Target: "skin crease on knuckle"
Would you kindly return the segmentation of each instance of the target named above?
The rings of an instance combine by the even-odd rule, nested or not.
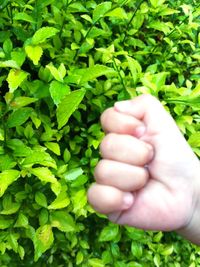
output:
[[[144,142],[133,137],[129,135],[123,135],[110,133],[105,136],[100,145],[100,154],[101,154],[103,158],[122,162],[129,164],[141,166],[143,166],[148,163],[152,159],[153,155],[153,151],[152,151],[151,147]]]
[[[98,184],[104,184],[117,187],[121,190],[129,192],[130,191],[134,191],[140,189],[145,185],[148,180],[149,174],[146,168],[137,167],[122,163],[103,159],[97,165],[94,172],[94,176]]]

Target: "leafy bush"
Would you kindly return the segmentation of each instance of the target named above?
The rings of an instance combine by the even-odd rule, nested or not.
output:
[[[15,0],[0,0],[0,116],[1,120],[0,129],[0,260],[1,266],[66,266],[101,267],[106,266],[123,267],[168,266],[172,267],[199,266],[200,260],[200,249],[173,233],[151,232],[110,224],[104,216],[95,213],[87,203],[86,194],[88,186],[93,180],[93,170],[99,159],[98,146],[104,135],[99,124],[99,116],[104,109],[112,105],[115,101],[129,98],[145,92],[157,96],[173,116],[195,152],[200,156],[200,111],[200,64],[200,5],[195,1],[178,0],[174,1],[156,0],[142,1],[116,0],[112,1],[44,0],[31,1]]]

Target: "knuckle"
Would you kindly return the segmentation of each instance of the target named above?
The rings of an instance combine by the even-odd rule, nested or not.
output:
[[[103,128],[107,128],[106,127],[108,124],[110,120],[110,114],[112,110],[112,108],[110,108],[106,109],[101,115],[100,118],[100,122]]]
[[[104,177],[106,176],[107,170],[107,163],[106,165],[105,160],[100,160],[95,168],[94,172],[94,176],[97,182],[102,183],[104,183]]]
[[[103,139],[100,145],[100,151],[102,155],[107,154],[107,152],[112,151],[113,147],[113,143],[116,135],[112,133],[110,133],[106,135]]]

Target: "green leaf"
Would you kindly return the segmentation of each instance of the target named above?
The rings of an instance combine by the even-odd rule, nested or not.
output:
[[[16,222],[14,226],[15,227],[19,227],[28,228],[29,222],[27,216],[25,215],[21,212],[20,212]]]
[[[81,175],[83,174],[83,171],[81,167],[79,168],[71,169],[71,170],[64,174],[64,178],[68,181],[72,181],[76,179]]]
[[[29,45],[25,47],[25,50],[28,57],[33,61],[34,65],[38,65],[39,62],[43,53],[43,49],[39,46],[31,46]]]
[[[16,61],[12,60],[9,60],[5,61],[0,61],[0,68],[7,68],[7,67],[15,69],[20,69],[20,68]]]
[[[107,12],[111,9],[112,5],[112,2],[104,2],[100,4],[96,6],[96,7],[93,12],[93,22],[95,23],[107,13],[105,12]]]
[[[63,72],[62,68],[59,69],[55,68],[55,67],[52,62],[50,64],[46,66],[47,70],[48,68],[54,78],[59,82],[63,83],[63,79],[65,75]]]
[[[200,132],[198,132],[200,131],[196,132],[192,134],[191,135],[189,138],[188,143],[189,143],[191,147],[195,148],[200,147]]]
[[[37,177],[43,182],[48,183],[46,182],[55,183],[57,182],[57,180],[53,174],[48,168],[44,167],[36,167],[38,168],[31,169],[30,172],[31,173]]]
[[[40,151],[34,150],[36,151],[32,151],[32,153],[28,156],[25,159],[22,164],[23,164],[24,167],[29,167],[27,168],[34,166],[32,165],[38,164],[44,166],[51,167],[55,169],[57,168],[56,162],[55,161],[49,154],[44,151]],[[42,168],[44,172],[45,174],[45,169],[47,169],[48,168],[46,168],[43,169],[42,167],[41,171],[42,173]],[[49,174],[51,173],[46,172]],[[52,173],[50,176],[51,177]]]
[[[57,197],[48,207],[48,209],[61,209],[67,207],[70,203],[69,197],[68,197],[66,192],[65,191],[61,191],[61,192]]]
[[[0,230],[3,230],[8,228],[13,224],[14,220],[12,219],[6,219],[6,217],[4,216],[0,216]]]
[[[79,90],[74,91],[66,96],[65,97],[58,106],[56,113],[58,124],[58,129],[60,129],[68,122],[69,118],[78,107],[83,98],[85,94],[85,91],[81,89]]]
[[[36,203],[42,207],[47,207],[47,200],[45,195],[41,192],[37,191],[35,195],[35,199]]]
[[[35,32],[35,33],[32,38],[32,43],[33,45],[37,45],[44,42],[48,39],[52,37],[57,33],[59,32],[59,30],[53,27],[43,27],[41,28]]]
[[[19,12],[15,14],[13,18],[13,20],[20,20],[28,22],[33,23],[35,24],[36,22],[33,18],[33,17],[24,12]]]
[[[17,253],[18,249],[18,244],[19,234],[15,233],[9,233],[8,238],[8,240],[7,238],[9,244],[16,253]]]
[[[90,267],[105,267],[105,266],[102,260],[97,258],[92,258],[88,260],[88,263]]]
[[[8,215],[16,213],[19,209],[21,205],[22,204],[18,203],[12,202],[12,198],[11,195],[6,195],[3,199],[3,209],[0,213],[3,215]]]
[[[6,80],[7,80],[9,88],[11,93],[15,91],[22,83],[26,78],[27,78],[28,74],[27,72],[21,70],[17,70],[11,69]]]
[[[118,225],[110,224],[108,226],[104,227],[100,234],[99,239],[100,242],[110,241],[114,240],[117,236],[119,232],[119,227]]]
[[[36,230],[36,231],[34,239],[34,246],[35,252],[34,257],[34,261],[37,261],[46,250],[50,249],[53,243],[54,239],[54,238],[51,225],[45,225],[40,227]]]
[[[106,17],[115,17],[121,19],[128,19],[128,17],[124,9],[120,7],[118,7],[110,11],[105,14]]]
[[[87,203],[87,197],[85,189],[82,189],[80,190],[76,192],[75,191],[72,197],[71,197],[73,205],[73,212],[77,214],[75,215],[85,215],[85,207]]]
[[[57,81],[52,81],[50,85],[49,92],[50,90],[50,94],[53,100],[54,104],[58,106],[63,98],[68,94],[70,93],[70,87],[67,85]]]
[[[51,226],[54,227],[58,228],[60,231],[67,232],[71,232],[76,230],[76,226],[73,217],[65,211],[53,211],[50,216]]]
[[[39,99],[30,97],[18,96],[20,97],[16,97],[10,104],[11,107],[16,108],[17,108],[17,109],[31,104],[37,101]]]
[[[24,50],[20,49],[22,50],[18,49],[20,50],[14,51],[11,52],[11,56],[12,60],[14,60],[17,64],[20,68],[23,64],[26,58],[26,54],[25,54]]]
[[[166,0],[150,0],[151,5],[155,8],[156,8],[163,5]]]
[[[10,185],[20,177],[20,172],[18,170],[14,170],[15,169],[11,170],[6,170],[1,173],[0,174],[0,197],[4,194],[9,185]]]
[[[171,30],[169,26],[165,23],[160,21],[154,21],[148,24],[149,29],[150,28],[153,28],[154,29],[162,32],[167,35],[168,34],[169,34]]]
[[[33,111],[33,109],[28,107],[23,107],[25,108],[21,108],[13,112],[9,117],[7,121],[7,127],[10,128],[14,127],[19,126],[26,122],[32,113]]]
[[[86,82],[91,81],[101,76],[115,73],[115,71],[113,69],[103,65],[96,64],[95,66],[91,67],[88,68],[83,70],[82,73],[81,78],[79,83],[82,84]]]
[[[8,139],[7,145],[9,148],[13,150],[13,155],[16,157],[24,157],[30,155],[31,152],[32,154],[32,152],[31,148],[27,146],[19,139],[10,139],[9,141]]]
[[[143,252],[142,245],[136,242],[132,242],[131,245],[131,249],[132,255],[138,259],[139,260],[142,256]]]
[[[60,147],[58,143],[51,142],[47,142],[46,141],[45,146],[54,153],[59,156],[61,154],[60,151]]]

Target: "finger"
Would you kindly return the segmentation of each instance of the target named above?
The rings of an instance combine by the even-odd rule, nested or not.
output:
[[[106,135],[102,141],[100,147],[100,151],[103,158],[105,159],[122,162],[138,166],[143,166],[151,161],[153,157],[153,150],[152,146],[132,136],[128,135],[123,135],[111,133],[107,135]]]
[[[110,186],[95,184],[94,184],[89,188],[88,193],[88,200],[92,207],[97,211],[101,213],[106,214],[112,213],[118,211],[126,210],[130,208],[133,204],[134,200],[133,194],[132,193],[124,192],[116,188]]]
[[[123,191],[135,191],[142,188],[146,183],[148,179],[149,175],[149,174],[146,168],[139,167],[123,163],[110,160],[101,160],[97,165],[95,169],[94,175],[97,182],[99,184],[107,185],[115,187]]]
[[[144,125],[141,121],[137,119],[132,116],[127,115],[120,112],[118,112],[113,108],[109,108],[102,113],[101,118],[101,123],[103,130],[107,133],[111,132],[121,134],[126,134],[133,135],[137,137],[139,137],[143,134],[145,130],[145,126]]]
[[[124,114],[130,115],[139,120],[142,120],[144,124],[148,127],[148,130],[149,134],[155,134],[166,131],[168,132],[173,129],[178,130],[178,128],[176,124],[170,115],[164,108],[160,102],[154,97],[150,95],[146,94],[139,96],[134,99],[125,101],[117,102],[116,102],[114,106],[115,110]]]

